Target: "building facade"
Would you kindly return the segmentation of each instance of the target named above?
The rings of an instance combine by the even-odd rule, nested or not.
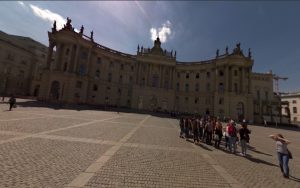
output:
[[[296,93],[292,93],[282,94],[281,97],[281,101],[285,106],[286,107],[282,109],[282,114],[289,117],[291,122],[292,123],[299,124],[300,122],[300,111],[299,113],[300,107],[300,92],[294,92]]]
[[[210,60],[194,62],[180,62],[176,60],[176,52],[163,50],[159,38],[155,39],[153,48],[145,48],[138,46],[136,55],[126,54],[106,47],[96,43],[93,39],[93,33],[89,36],[83,35],[83,26],[79,33],[75,32],[69,18],[64,28],[58,31],[54,23],[52,32],[48,32],[49,42],[47,65],[40,80],[34,80],[31,89],[32,93],[35,88],[40,88],[38,99],[55,102],[100,105],[107,105],[145,110],[175,111],[187,113],[209,114],[222,117],[230,117],[236,119],[246,118],[253,121],[261,121],[262,114],[270,114],[270,109],[274,108],[274,115],[276,110],[273,103],[274,99],[272,73],[253,73],[252,69],[254,61],[251,57],[250,48],[246,57],[238,43],[231,53],[227,47],[224,54],[216,53],[216,57]]]
[[[31,89],[31,84],[33,79],[37,79],[41,74],[42,68],[45,66],[47,53],[47,47],[44,45],[27,37],[12,35],[0,31],[0,94],[8,96],[13,94],[16,95],[30,95]],[[39,93],[32,93],[37,96]]]

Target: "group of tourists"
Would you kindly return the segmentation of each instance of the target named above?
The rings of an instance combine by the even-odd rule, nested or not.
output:
[[[226,126],[223,126],[221,122],[218,118],[210,116],[196,117],[197,116],[191,117],[185,116],[187,117],[181,117],[179,122],[180,128],[180,137],[184,138],[188,141],[193,138],[193,144],[200,144],[200,141],[209,145],[214,145],[214,147],[219,149],[223,136],[224,138],[224,149],[232,153],[236,153],[238,143],[240,144],[241,150],[240,155],[246,157],[247,155],[247,144],[249,144],[251,131],[247,127],[247,123],[244,119],[240,126],[237,126],[234,120],[230,119],[227,123],[225,121]],[[292,159],[292,153],[288,150],[287,145],[290,144],[290,141],[286,139],[280,134],[273,134],[273,135],[268,136],[276,141],[276,147],[277,157],[279,162],[279,166],[284,178],[289,178],[289,167],[288,165],[289,159]]]
[[[194,143],[197,144],[203,142],[209,145],[214,145],[215,148],[220,148],[223,136],[225,141],[224,148],[232,153],[236,153],[237,147],[237,143],[240,142],[241,148],[241,155],[246,157],[247,147],[247,143],[249,143],[250,138],[249,134],[252,132],[247,128],[247,122],[244,120],[239,129],[236,123],[230,119],[225,128],[217,117],[207,116],[199,117],[181,117],[179,122],[180,128],[180,137],[188,140],[192,138]]]

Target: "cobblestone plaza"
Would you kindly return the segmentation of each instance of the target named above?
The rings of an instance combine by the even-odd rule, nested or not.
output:
[[[73,188],[78,187],[210,187],[277,187],[300,188],[300,140],[299,131],[270,128],[248,125],[252,131],[250,143],[249,158],[231,154],[202,143],[198,146],[183,139],[179,138],[179,131],[178,120],[154,115],[105,111],[89,109],[61,109],[50,107],[34,101],[17,99],[18,107],[8,112],[8,104],[0,102],[0,187],[55,187]],[[274,141],[267,137],[271,134],[280,132],[293,143],[288,146],[295,158],[289,161],[291,179],[283,178],[278,165]]]

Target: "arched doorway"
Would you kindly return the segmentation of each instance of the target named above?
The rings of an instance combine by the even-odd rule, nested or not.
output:
[[[33,96],[36,97],[40,94],[39,93],[40,85],[36,85],[34,91]]]
[[[236,107],[237,117],[239,122],[241,122],[244,118],[244,104],[241,102],[239,102]]]
[[[58,81],[53,81],[51,85],[50,94],[49,93],[50,99],[54,100],[58,100],[59,99],[59,95],[60,85]]]

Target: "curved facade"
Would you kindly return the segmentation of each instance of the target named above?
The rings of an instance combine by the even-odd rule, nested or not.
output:
[[[159,38],[155,39],[153,48],[138,47],[136,55],[125,54],[108,48],[94,42],[92,32],[90,37],[83,34],[83,27],[78,34],[72,27],[70,19],[62,30],[57,31],[54,24],[52,32],[48,32],[49,42],[47,65],[40,82],[39,100],[55,101],[65,103],[77,103],[99,105],[110,105],[137,109],[186,112],[203,114],[207,113],[222,117],[231,117],[235,119],[246,118],[253,121],[255,115],[253,107],[255,99],[254,95],[258,87],[267,87],[271,100],[273,93],[272,74],[258,74],[254,77],[252,71],[253,62],[250,51],[246,58],[238,43],[230,54],[227,48],[224,54],[220,55],[218,51],[214,59],[196,62],[176,62],[176,52],[163,50]],[[260,83],[254,82],[257,76],[262,77],[269,77],[270,80]]]

